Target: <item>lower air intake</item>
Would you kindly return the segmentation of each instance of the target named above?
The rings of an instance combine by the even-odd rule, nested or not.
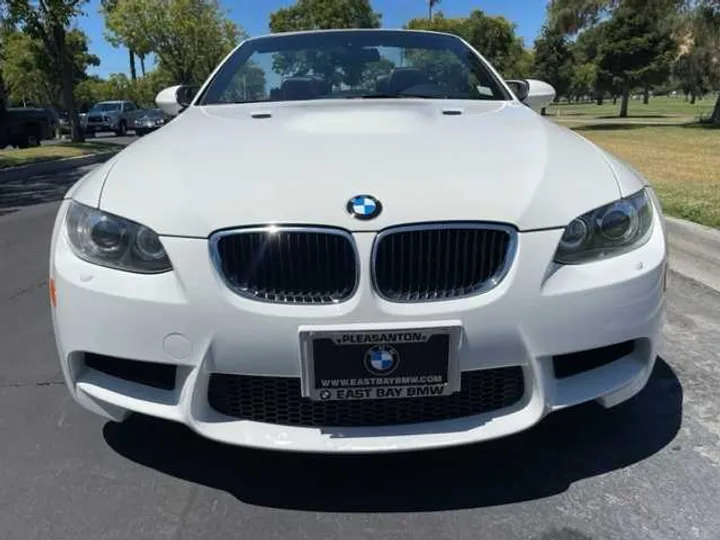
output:
[[[85,363],[86,367],[120,379],[164,390],[174,390],[176,382],[176,366],[172,365],[125,359],[90,353],[85,353]]]
[[[384,400],[315,402],[302,397],[300,379],[294,378],[214,374],[210,377],[208,398],[211,406],[224,415],[257,422],[302,427],[346,427],[381,426],[418,423],[454,419],[495,411],[516,404],[524,394],[524,381],[522,367],[509,367],[467,372],[462,373],[461,391],[448,396],[412,398]]]

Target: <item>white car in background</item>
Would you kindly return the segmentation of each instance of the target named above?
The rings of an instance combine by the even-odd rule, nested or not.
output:
[[[249,39],[232,51],[194,96],[186,87],[172,87],[158,94],[158,105],[175,119],[151,137],[139,140],[83,178],[69,191],[58,212],[52,238],[50,277],[53,321],[61,366],[69,392],[83,407],[117,422],[136,412],[183,423],[205,437],[235,445],[312,452],[383,452],[441,447],[493,439],[530,428],[550,412],[592,400],[610,408],[640,392],[653,370],[664,312],[667,247],[661,210],[654,192],[640,174],[576,134],[545,119],[535,111],[551,102],[555,91],[540,81],[505,81],[467,42],[448,34],[403,30],[343,30],[279,34]]]

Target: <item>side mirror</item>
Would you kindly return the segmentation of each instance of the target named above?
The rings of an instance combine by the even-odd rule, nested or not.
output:
[[[178,115],[191,104],[193,99],[199,88],[198,86],[181,85],[177,85],[163,89],[158,93],[155,100],[158,107],[166,114],[172,117]]]
[[[519,101],[523,101],[524,102],[528,95],[530,87],[528,81],[524,80],[507,80],[506,82]]]
[[[556,96],[556,91],[552,86],[542,81],[533,79],[524,79],[522,80],[516,80],[506,81],[516,95],[518,99],[532,109],[538,112],[552,103]]]

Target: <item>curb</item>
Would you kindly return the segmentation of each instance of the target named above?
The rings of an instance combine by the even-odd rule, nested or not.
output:
[[[671,270],[687,278],[720,292],[720,230],[705,226],[685,220],[666,216],[665,218],[669,241],[669,262]]]
[[[49,160],[16,167],[12,167],[4,169],[0,169],[0,184],[17,180],[36,175],[53,173],[81,167],[103,162],[118,153],[122,148],[119,149],[90,155],[69,158]]]

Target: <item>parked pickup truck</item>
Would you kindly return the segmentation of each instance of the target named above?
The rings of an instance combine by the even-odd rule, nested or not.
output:
[[[105,101],[97,103],[88,111],[83,123],[83,127],[87,135],[93,135],[98,132],[113,132],[119,136],[124,136],[129,128],[131,130],[137,116],[143,112],[132,101],[118,100],[116,101]]]
[[[0,149],[10,146],[25,148],[39,146],[42,140],[54,138],[57,125],[57,119],[53,113],[47,109],[39,108],[0,108]]]

